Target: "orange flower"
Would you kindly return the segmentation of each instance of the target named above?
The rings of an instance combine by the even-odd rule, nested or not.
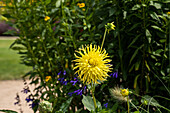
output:
[[[45,81],[48,82],[51,78],[51,76],[46,76]]]

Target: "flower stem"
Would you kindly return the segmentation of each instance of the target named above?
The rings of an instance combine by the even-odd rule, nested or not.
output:
[[[92,94],[94,105],[95,110],[97,108],[96,101],[94,94],[95,90],[95,85],[94,87],[93,83],[91,83],[91,86],[92,90],[91,88]]]
[[[106,27],[105,30],[105,31],[102,43],[101,48],[102,50],[103,46],[105,40],[107,29]]]
[[[128,109],[128,113],[130,113],[129,104],[129,97],[127,97],[127,103]]]

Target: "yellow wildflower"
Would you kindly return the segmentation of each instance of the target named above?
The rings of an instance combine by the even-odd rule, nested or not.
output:
[[[115,27],[114,22],[111,23],[107,23],[107,25],[105,25],[105,28],[107,28],[108,32],[112,30],[115,30],[116,25]]]
[[[5,8],[3,8],[7,5],[5,4],[1,1],[0,2],[0,11],[3,11],[1,12],[5,11]]]
[[[47,21],[51,18],[49,16],[45,16],[44,20]]]
[[[73,61],[78,62],[75,65],[74,70],[77,69],[79,69],[74,73],[77,74],[78,74],[78,76],[83,83],[88,83],[86,84],[95,83],[100,84],[99,81],[105,81],[106,79],[109,75],[107,73],[111,71],[111,64],[107,64],[112,61],[109,59],[105,59],[109,57],[105,50],[101,50],[103,49],[98,46],[98,48],[95,44],[93,48],[91,43],[90,45],[85,46],[87,47],[82,46],[82,48],[79,48],[79,51],[75,51],[80,55],[80,57],[75,54],[75,56],[77,59]]]
[[[81,5],[79,4],[81,3],[77,3],[77,6]]]
[[[121,89],[121,92],[122,96],[126,96],[125,97],[129,95],[129,90],[127,89]]]
[[[77,3],[77,7],[78,5],[80,9],[81,8],[85,7],[85,3]]]
[[[0,6],[6,6],[6,4],[4,4],[1,0],[0,2]]]
[[[88,24],[85,23],[82,25],[86,26]]]
[[[122,102],[127,102],[127,97],[126,96],[127,96],[127,94],[129,94],[129,90],[128,93],[125,90],[127,90],[127,89],[123,89],[123,90],[120,87],[116,86],[115,88],[112,89],[110,89],[110,93],[113,98],[119,101],[122,101]],[[123,96],[125,94],[126,96]],[[122,92],[123,91],[123,92]]]
[[[46,76],[45,81],[48,82],[51,78],[51,76]]]
[[[87,9],[83,8],[82,11],[85,11]]]
[[[168,15],[170,15],[170,12],[167,12]]]

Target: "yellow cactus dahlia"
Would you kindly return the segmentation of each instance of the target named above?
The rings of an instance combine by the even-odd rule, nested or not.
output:
[[[76,63],[74,69],[78,70],[74,73],[77,74],[78,74],[78,76],[83,83],[91,84],[90,83],[100,84],[99,81],[101,82],[106,80],[107,76],[110,76],[107,73],[111,71],[111,64],[108,63],[111,62],[111,59],[106,59],[109,57],[107,53],[106,54],[106,50],[101,50],[103,49],[98,46],[94,45],[94,48],[91,43],[90,45],[85,46],[87,47],[82,46],[82,48],[79,48],[79,51],[75,51],[81,56],[77,56],[75,53],[76,60],[74,60]]]

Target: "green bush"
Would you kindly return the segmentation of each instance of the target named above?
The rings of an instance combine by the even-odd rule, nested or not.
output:
[[[73,109],[67,112],[75,112],[75,105],[79,111],[84,113],[91,109],[87,106],[93,104],[91,97],[87,96],[91,94],[85,90],[86,84],[78,83],[78,82],[73,86],[70,82],[76,79],[73,70],[74,62],[72,62],[75,58],[74,54],[77,49],[86,44],[91,44],[101,45],[106,24],[113,22],[116,26],[116,30],[114,31],[107,32],[106,38],[104,46],[112,60],[111,64],[113,64],[113,72],[108,74],[112,76],[118,76],[118,78],[109,77],[107,81],[101,84],[96,86],[96,92],[95,96],[97,100],[99,111],[104,112],[126,112],[126,108],[124,104],[115,102],[109,92],[109,88],[114,88],[118,84],[130,89],[133,95],[129,97],[133,99],[130,105],[133,109],[130,110],[134,112],[138,109],[142,112],[148,111],[149,112],[167,112],[169,105],[170,84],[169,63],[169,51],[168,47],[169,43],[170,21],[169,22],[170,15],[168,15],[169,8],[168,6],[170,2],[167,0],[144,0],[140,1],[122,0],[87,0],[83,1],[67,0],[48,0],[42,1],[32,0],[14,0],[9,8],[11,11],[11,17],[16,20],[14,27],[18,28],[20,38],[16,40],[11,47],[19,51],[23,63],[28,66],[32,66],[34,70],[32,70],[24,76],[29,76],[32,81],[30,84],[34,84],[38,86],[35,88],[36,94],[30,94],[28,99],[31,99],[34,111],[37,110],[39,101],[46,100],[52,103],[53,111],[61,111],[66,112],[70,105]],[[68,96],[69,92],[77,91],[81,89],[85,92],[83,97],[72,94],[72,97]],[[101,110],[101,105],[105,107],[108,102],[108,108]],[[155,95],[159,95],[157,101],[153,98]],[[89,110],[83,110],[84,105]],[[23,45],[18,47],[17,48],[16,44]],[[51,79],[45,79],[51,76]],[[81,88],[78,85],[81,84]],[[118,106],[119,103],[122,106]]]

